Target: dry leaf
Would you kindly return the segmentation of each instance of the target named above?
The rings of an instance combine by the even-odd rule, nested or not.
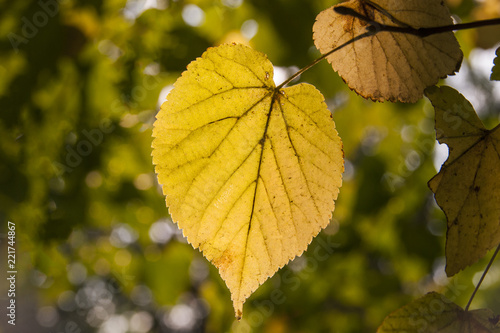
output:
[[[491,249],[497,246],[500,242],[500,126],[488,131],[483,125],[469,102],[455,90],[447,86],[439,88],[433,87],[426,90],[426,95],[431,101],[435,109],[436,129],[437,140],[441,143],[446,143],[449,148],[449,156],[438,174],[429,181],[429,187],[435,194],[436,201],[446,214],[448,226],[446,246],[446,273],[451,276],[480,259]]]
[[[163,105],[154,125],[153,160],[172,217],[182,230],[188,241],[216,266],[231,292],[236,317],[241,317],[243,304],[253,291],[291,259],[303,253],[311,241],[329,222],[342,181],[343,163],[342,144],[322,96],[312,85],[302,84],[277,90],[273,81],[273,66],[264,54],[242,45],[223,45],[209,50],[188,66]]]
[[[494,25],[492,26],[487,26],[478,28],[473,31],[474,35],[475,43],[475,47],[486,49],[494,48],[500,41],[500,36],[498,26]],[[500,0],[482,0],[477,3],[471,14],[473,21],[494,19],[500,17]]]
[[[424,89],[437,83],[439,79],[455,73],[460,67],[462,55],[458,42],[451,32],[432,35],[424,38],[408,34],[383,31],[359,40],[329,55],[327,59],[348,85],[363,97],[381,101],[385,100],[407,102],[415,102],[423,96]],[[453,24],[448,10],[441,0],[408,0],[404,1],[384,0],[371,1],[363,0],[351,0],[325,10],[318,15],[313,28],[315,46],[324,54],[366,32],[367,22],[349,15],[342,15],[335,12],[333,8],[341,6],[350,8],[378,23],[394,26],[420,28],[440,26]]]

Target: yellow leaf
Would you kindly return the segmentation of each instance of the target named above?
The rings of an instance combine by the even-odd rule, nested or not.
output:
[[[455,90],[447,86],[439,88],[433,87],[426,90],[426,95],[431,101],[435,109],[436,131],[437,138],[440,143],[446,143],[449,148],[449,156],[438,174],[429,181],[429,187],[435,194],[436,201],[446,214],[448,225],[446,248],[446,273],[451,276],[480,259],[491,249],[497,246],[500,242],[500,126],[488,131],[477,116],[471,104]]]
[[[495,316],[491,310],[487,309],[482,309],[470,311],[465,311],[457,305],[438,293],[432,292],[420,298],[397,310],[385,318],[377,333],[419,333],[423,332],[428,333],[500,333],[499,316]]]
[[[302,84],[278,90],[273,83],[273,66],[264,54],[242,45],[223,45],[208,50],[199,58],[191,63],[176,83],[157,116],[153,133],[153,161],[172,217],[192,245],[199,250],[216,266],[231,292],[236,315],[241,317],[243,304],[254,290],[290,260],[304,251],[315,235],[328,225],[341,182],[343,167],[342,144],[322,96],[312,85]]]
[[[381,101],[385,100],[407,102],[415,102],[423,96],[424,89],[437,83],[439,79],[458,71],[463,56],[456,38],[451,32],[422,37],[404,33],[381,31],[373,35],[359,40],[329,55],[327,59],[333,67],[353,90],[365,98]],[[383,0],[372,1],[364,0],[351,0],[325,10],[318,15],[313,28],[315,45],[323,55],[354,38],[367,32],[368,22],[355,17],[336,13],[333,8],[342,6],[347,7],[381,24],[402,27],[424,28],[453,24],[450,15],[442,0],[407,0],[403,1]]]
[[[496,56],[494,60],[494,65],[492,69],[492,74],[491,72],[490,80],[500,81],[500,46],[496,51]]]

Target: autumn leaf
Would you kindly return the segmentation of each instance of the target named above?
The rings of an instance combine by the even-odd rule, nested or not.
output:
[[[449,156],[438,174],[429,181],[429,187],[435,194],[436,201],[446,214],[448,227],[446,245],[446,274],[451,276],[480,259],[491,249],[497,246],[500,242],[500,125],[492,130],[487,130],[478,117],[470,103],[454,89],[445,86],[440,88],[433,87],[426,90],[426,95],[430,100],[435,109],[436,129],[437,140],[441,143],[446,143],[449,148]]]
[[[495,316],[491,310],[487,309],[481,309],[469,311],[465,311],[457,305],[449,300],[439,293],[431,292],[420,298],[397,310],[385,318],[377,333],[474,333],[500,333],[499,316]]]
[[[302,84],[278,90],[273,83],[273,66],[264,54],[242,45],[223,45],[208,50],[199,58],[191,63],[176,83],[157,116],[153,133],[153,160],[172,218],[179,225],[188,241],[219,269],[220,274],[230,290],[236,316],[241,317],[243,304],[254,290],[290,260],[303,252],[311,241],[329,222],[342,180],[343,164],[342,144],[322,96],[312,85]]]
[[[439,79],[455,73],[459,69],[463,55],[454,34],[450,32],[421,37],[405,33],[380,31],[372,35],[358,40],[327,56],[328,61],[350,87],[363,97],[381,101],[417,102],[423,95],[424,89],[437,83]],[[367,32],[368,22],[351,15],[337,13],[334,8],[347,7],[377,23],[400,27],[424,28],[453,24],[448,10],[441,0],[413,0],[403,1],[381,0],[374,1],[360,0],[351,0],[326,9],[317,16],[313,29],[315,44],[322,54],[326,54],[341,45]]]
[[[493,82],[493,80],[500,81],[500,46],[496,51],[496,56],[494,60],[494,66],[492,69],[492,73],[490,78]]]

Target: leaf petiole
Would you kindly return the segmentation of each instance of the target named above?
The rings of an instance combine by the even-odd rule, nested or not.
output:
[[[467,312],[477,292],[483,281],[491,266],[500,250],[500,243],[496,250],[485,269],[485,270],[482,275],[466,306],[464,310]]]

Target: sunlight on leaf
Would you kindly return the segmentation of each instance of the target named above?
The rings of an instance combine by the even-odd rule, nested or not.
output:
[[[465,311],[457,305],[438,293],[432,292],[420,298],[397,310],[385,318],[377,333],[419,333],[423,332],[428,333],[500,333],[499,317],[494,315],[492,311],[488,309],[482,309],[470,311]]]
[[[322,95],[311,85],[301,84],[277,91],[273,82],[273,66],[264,54],[242,45],[223,45],[209,50],[189,65],[162,106],[154,126],[153,161],[172,217],[192,245],[199,250],[216,266],[231,292],[236,317],[241,317],[243,304],[254,290],[290,260],[303,252],[320,230],[328,225],[342,181],[343,163],[342,144]]]
[[[494,60],[494,66],[492,69],[492,73],[490,78],[493,82],[493,80],[500,81],[500,46],[496,51],[496,56]]]
[[[437,83],[439,79],[455,73],[460,67],[462,55],[458,42],[451,32],[428,36],[424,38],[407,34],[384,31],[359,40],[329,55],[327,59],[333,67],[352,89],[365,98],[381,101],[417,102],[423,95],[424,89]],[[327,9],[318,15],[313,28],[315,46],[324,54],[358,36],[367,32],[368,23],[354,16],[337,14],[333,8],[341,6],[350,8],[376,22],[387,25],[418,28],[439,26],[452,24],[450,14],[441,0],[398,1],[378,0],[373,2],[369,1],[352,0]]]
[[[491,249],[497,246],[500,240],[500,125],[492,130],[487,130],[478,117],[470,103],[454,89],[445,86],[440,88],[433,87],[426,90],[426,95],[431,101],[436,113],[436,136],[440,143],[446,143],[449,148],[449,156],[438,174],[429,181],[429,187],[435,194],[436,201],[446,214],[448,225],[446,248],[446,274],[451,276],[480,259]]]

